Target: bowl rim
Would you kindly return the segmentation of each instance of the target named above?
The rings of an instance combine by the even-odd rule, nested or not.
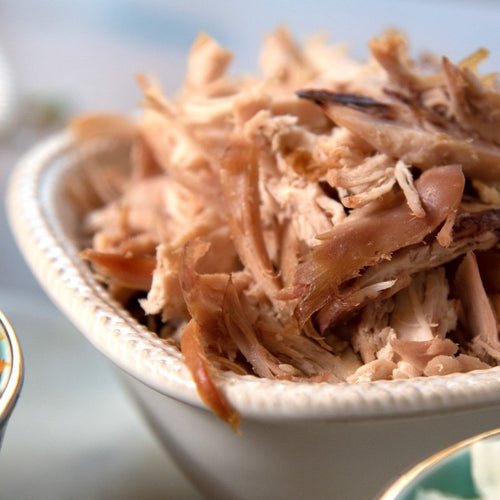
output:
[[[0,427],[3,427],[8,420],[15,406],[20,394],[23,383],[24,375],[24,367],[22,354],[20,345],[14,330],[3,312],[0,310],[0,335],[3,335],[3,339],[6,343],[8,352],[8,366],[3,369],[7,371],[5,386],[0,394]]]
[[[389,487],[377,500],[397,500],[399,495],[405,491],[413,483],[423,477],[436,466],[444,461],[452,458],[467,450],[471,446],[477,442],[494,437],[500,437],[500,428],[496,428],[481,433],[460,441],[437,452],[415,465],[405,472],[395,481]]]
[[[78,255],[79,249],[76,243],[65,231],[59,190],[61,180],[70,168],[97,149],[109,147],[109,141],[98,141],[83,150],[69,131],[62,131],[43,140],[26,153],[14,167],[8,184],[6,201],[8,218],[12,232],[22,254],[47,294],[94,346],[118,366],[156,391],[192,405],[204,408],[179,351],[142,326],[126,311],[96,282],[89,268]],[[500,405],[500,365],[489,369],[443,376],[369,382],[335,384],[279,381],[222,372],[218,377],[218,384],[234,408],[245,418],[267,420],[328,420],[345,421],[410,417],[460,411],[468,411]]]

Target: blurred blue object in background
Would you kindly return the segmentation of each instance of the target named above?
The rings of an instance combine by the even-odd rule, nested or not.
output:
[[[168,94],[176,91],[181,84],[187,54],[194,39],[201,30],[207,32],[235,54],[233,71],[255,71],[263,36],[279,26],[286,25],[299,40],[318,32],[328,33],[331,42],[347,42],[356,57],[366,57],[366,41],[388,27],[399,27],[408,35],[413,51],[430,49],[458,61],[482,45],[492,49],[491,61],[485,63],[484,68],[496,68],[500,59],[500,31],[492,26],[492,21],[500,15],[496,2],[409,0],[381,0],[374,2],[363,0],[341,0],[277,1],[255,0],[246,2],[193,0],[188,1],[132,0],[83,1],[53,0],[49,2],[34,0],[18,0],[2,3],[0,19],[0,42],[10,54],[17,69],[20,83],[25,91],[32,93],[55,92],[73,99],[76,109],[133,109],[140,96],[133,76],[138,72],[156,74]]]

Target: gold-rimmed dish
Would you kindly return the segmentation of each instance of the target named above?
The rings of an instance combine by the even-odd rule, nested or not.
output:
[[[4,314],[0,310],[0,444],[1,444],[7,425],[15,406],[21,391],[23,380],[23,360],[20,346],[14,331]]]
[[[498,456],[498,451],[500,444],[500,429],[496,428],[466,439],[448,447],[432,455],[416,465],[403,474],[380,496],[379,500],[408,500],[432,498],[438,499],[453,498],[459,499],[482,498],[481,490],[494,485],[481,485],[481,479],[475,472],[480,465],[478,460],[493,460],[492,467],[499,469],[500,463],[494,463],[495,456]]]

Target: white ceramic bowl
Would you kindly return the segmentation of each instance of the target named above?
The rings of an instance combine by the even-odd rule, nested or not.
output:
[[[7,425],[15,406],[21,391],[23,380],[23,363],[21,351],[17,338],[10,324],[4,314],[0,310],[0,358],[5,365],[1,371],[0,376],[0,446],[6,431]]]
[[[314,384],[273,381],[231,374],[222,375],[222,389],[242,417],[241,435],[237,435],[202,405],[179,352],[139,324],[94,280],[87,264],[79,258],[78,228],[81,215],[66,197],[65,186],[68,179],[75,181],[82,175],[82,167],[92,156],[106,154],[114,144],[100,141],[78,148],[69,134],[63,133],[43,142],[26,155],[15,168],[8,190],[8,208],[11,225],[20,248],[46,291],[91,342],[122,369],[124,379],[146,417],[181,468],[206,497],[221,499],[316,498],[371,499],[392,479],[413,464],[434,452],[466,437],[496,426],[500,417],[500,368],[450,376],[357,384]]]

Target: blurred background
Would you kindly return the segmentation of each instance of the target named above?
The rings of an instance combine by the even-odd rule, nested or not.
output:
[[[491,50],[490,60],[483,64],[483,72],[500,69],[500,5],[494,1],[443,0],[438,3],[431,0],[351,0],[253,1],[215,0],[210,1],[129,0],[0,0],[0,192],[3,199],[10,172],[25,152],[41,139],[63,128],[71,115],[88,111],[134,112],[141,97],[134,76],[140,72],[157,76],[167,94],[174,94],[182,83],[186,58],[191,44],[199,31],[206,31],[235,54],[232,72],[256,72],[261,38],[280,25],[287,26],[299,41],[319,31],[327,33],[332,42],[347,42],[356,58],[366,57],[366,42],[387,27],[399,27],[408,35],[414,53],[428,49],[457,61],[483,45]],[[7,432],[0,458],[0,497],[7,499],[49,498],[54,499],[197,499],[196,493],[160,448],[115,378],[112,367],[58,312],[35,281],[19,253],[11,236],[3,203],[0,209],[0,307],[12,322],[23,348],[26,366],[25,384]]]

